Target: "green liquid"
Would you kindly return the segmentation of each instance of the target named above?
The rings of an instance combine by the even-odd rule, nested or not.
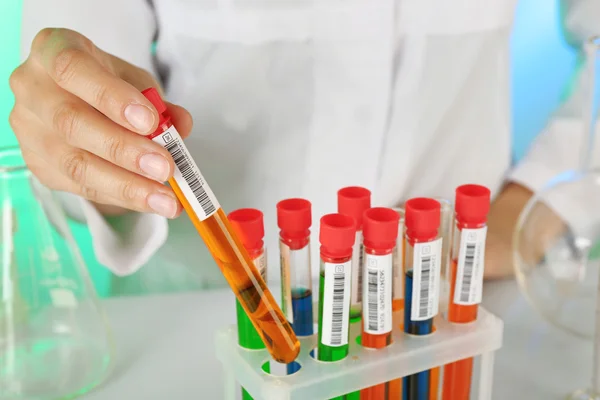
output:
[[[336,347],[322,344],[322,332],[323,314],[324,294],[325,280],[324,271],[322,271],[320,275],[319,286],[319,303],[318,326],[318,336],[319,338],[317,360],[330,362],[342,360],[348,355],[349,350],[349,346],[348,344]],[[330,400],[352,400],[360,398],[360,391],[341,396],[336,397]]]
[[[240,303],[236,300],[237,321],[238,333],[238,342],[241,347],[248,349],[264,349],[265,345],[264,344]],[[253,400],[253,398],[242,387],[242,400]],[[265,372],[270,372],[269,363],[262,367]]]
[[[356,305],[352,305],[350,309],[350,322],[351,324],[359,322],[362,320],[362,304],[358,304]]]

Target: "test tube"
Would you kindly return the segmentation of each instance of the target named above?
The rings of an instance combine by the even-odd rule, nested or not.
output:
[[[438,237],[442,238],[442,253],[440,274],[441,278],[440,283],[440,306],[445,304],[448,298],[450,287],[450,263],[452,244],[452,239],[454,215],[452,204],[449,200],[442,198],[436,198],[434,199],[440,203],[440,227],[438,233]]]
[[[352,250],[355,240],[356,227],[354,219],[350,216],[339,214],[329,214],[322,217],[320,221],[320,269],[318,331],[319,340],[318,345],[317,358],[322,361],[338,361],[343,359],[348,355],[349,343],[349,325],[352,271]]]
[[[438,201],[428,198],[415,198],[407,201],[405,205],[405,222],[406,226],[405,241],[405,308],[404,329],[406,333],[417,335],[426,335],[433,332],[433,317],[438,313],[439,305],[439,292],[440,270],[442,254],[442,239],[437,236],[440,223],[440,205]],[[404,378],[403,393],[404,400],[429,400],[430,394],[430,371],[424,371]]]
[[[377,207],[367,210],[363,216],[363,225],[365,260],[363,277],[366,283],[366,289],[363,293],[363,316],[361,342],[364,347],[374,349],[384,348],[392,343],[392,271],[393,253],[398,235],[399,215],[394,209]],[[361,400],[399,399],[401,392],[401,380],[395,380],[361,390]]]
[[[356,236],[353,249],[352,258],[352,274],[350,316],[350,323],[358,322],[361,320],[362,310],[362,286],[363,282],[362,275],[363,262],[364,258],[363,237],[363,225],[362,218],[365,211],[371,207],[371,193],[368,189],[360,187],[346,187],[338,191],[338,213],[352,217],[356,224]]]
[[[296,359],[300,350],[300,343],[261,276],[252,259],[234,232],[216,197],[208,185],[192,158],[172,121],[165,104],[156,89],[150,88],[142,92],[155,107],[160,118],[157,130],[147,137],[168,150],[172,157],[176,167],[173,176],[168,182],[183,206],[191,221],[204,241],[238,300],[254,326],[272,357],[277,361],[283,363],[290,363]]]
[[[312,286],[310,240],[310,229],[312,220],[311,203],[304,199],[294,198],[280,201],[277,205],[277,221],[280,232],[280,250],[282,297],[282,304],[284,312],[294,331],[297,336],[309,336],[314,333],[313,324]],[[295,363],[287,366],[289,374],[296,372],[300,367]]]
[[[233,229],[249,254],[265,282],[267,281],[267,263],[266,252],[264,246],[264,230],[263,213],[256,209],[247,208],[233,211],[227,216]],[[263,349],[265,346],[240,303],[236,298],[237,327],[238,331],[238,342],[241,347],[248,349]],[[242,400],[249,400],[253,399],[247,391],[242,388]],[[266,364],[264,369],[269,372],[269,364]]]
[[[399,217],[398,235],[393,255],[393,274],[392,297],[392,305],[393,311],[399,311],[404,309],[404,272],[403,268],[405,247],[404,244],[404,208],[393,208],[398,213]]]
[[[485,249],[487,228],[487,216],[490,206],[490,191],[485,187],[477,185],[464,185],[457,188],[455,206],[456,218],[454,240],[452,248],[452,259],[448,316],[449,321],[455,323],[468,323],[477,320],[478,305],[481,301],[483,284]],[[473,358],[450,363],[444,367],[443,389],[443,398],[469,399],[470,395],[470,388],[472,376]]]

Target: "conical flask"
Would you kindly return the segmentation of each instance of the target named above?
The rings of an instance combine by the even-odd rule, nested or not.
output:
[[[26,166],[18,147],[0,151],[0,255],[1,259],[0,302],[0,400],[49,400],[74,398],[87,392],[102,382],[109,373],[113,357],[112,335],[105,315],[100,305],[82,258],[70,231],[63,211],[53,197],[51,191],[37,182]]]

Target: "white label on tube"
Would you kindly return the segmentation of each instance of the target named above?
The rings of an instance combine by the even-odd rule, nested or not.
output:
[[[288,322],[292,323],[294,320],[292,299],[291,286],[291,277],[290,254],[290,248],[285,244],[280,241],[280,264],[282,300],[282,308]]]
[[[421,243],[416,243],[414,247],[413,260],[413,277],[412,298],[411,321],[421,321],[430,319],[437,315],[439,306],[439,291],[442,243],[442,239],[439,238],[431,242]]]
[[[254,264],[257,268],[261,276],[266,283],[267,277],[267,264],[266,249],[262,254],[257,257],[253,260]]]
[[[166,131],[151,140],[159,144],[169,151],[175,163],[174,179],[177,184],[192,207],[198,218],[202,221],[214,214],[220,207],[220,206],[215,196],[203,177],[199,169],[193,160],[175,127],[171,127]]]
[[[365,254],[365,275],[367,286],[366,291],[363,291],[363,311],[364,331],[370,334],[383,334],[392,331],[392,254],[384,255],[377,255]]]
[[[324,281],[322,335],[321,343],[328,346],[338,347],[348,344],[349,309],[350,305],[351,269],[351,261],[343,263],[324,263],[325,274]]]
[[[462,229],[460,237],[460,244],[454,295],[453,303],[461,305],[470,305],[479,304],[482,299],[482,293],[485,251],[485,247],[487,231],[487,227],[483,227],[476,229]]]
[[[352,283],[351,288],[352,294],[351,301],[351,305],[360,304],[362,300],[363,270],[364,255],[363,238],[362,231],[357,231],[352,256]]]

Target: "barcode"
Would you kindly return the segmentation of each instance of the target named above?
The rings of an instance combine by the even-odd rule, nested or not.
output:
[[[344,319],[344,296],[346,295],[345,290],[345,273],[334,273],[334,287],[333,294],[332,317],[331,340],[331,346],[338,346],[342,344],[342,338]]]
[[[420,294],[419,313],[419,318],[425,318],[427,315],[429,310],[429,306],[431,270],[431,256],[424,256],[421,260],[421,271]]]
[[[186,155],[182,148],[176,140],[174,140],[167,144],[165,148],[167,149],[173,158],[175,164],[179,170],[186,182],[189,186],[200,205],[207,216],[215,212],[216,209],[208,194],[205,190],[202,183],[195,172],[190,161],[186,156]]]
[[[374,331],[378,330],[378,284],[377,280],[378,274],[376,270],[368,270],[368,312],[369,310],[368,323],[369,329]]]
[[[465,258],[463,274],[463,281],[461,289],[461,302],[468,302],[469,300],[474,267],[475,257],[476,243],[468,243],[466,246]]]
[[[359,251],[358,272],[358,284],[357,297],[358,299],[362,299],[363,286],[363,273],[364,251],[363,245],[362,242],[359,246]]]

